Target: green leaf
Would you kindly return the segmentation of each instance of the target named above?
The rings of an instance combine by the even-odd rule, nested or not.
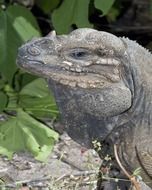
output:
[[[27,73],[23,73],[22,75],[21,73],[19,74],[20,80],[20,86],[22,87],[26,85],[36,79],[37,79],[37,76]],[[21,72],[22,72],[22,71],[21,70]]]
[[[27,96],[27,97],[22,96],[20,97],[20,101],[19,103],[20,107],[24,108],[27,112],[35,116],[35,117],[44,118],[55,118],[57,117],[59,113],[56,105],[54,101],[53,102],[50,96],[46,96],[39,98]]]
[[[133,173],[133,176],[137,176],[140,175],[141,171],[141,167],[140,167],[136,169],[135,169]]]
[[[149,5],[149,14],[152,15],[152,0],[150,0]],[[148,11],[148,10],[147,9],[147,11]]]
[[[20,95],[27,95],[37,97],[41,97],[39,98],[49,95],[48,85],[47,84],[45,80],[41,78],[37,78],[39,79],[36,79],[31,82],[25,86],[24,86],[20,92]]]
[[[7,14],[10,20],[12,25],[20,37],[24,42],[34,37],[38,37],[40,36],[40,32],[39,27],[34,16],[32,14],[27,8],[17,5],[19,6],[10,6],[7,10]]]
[[[46,13],[48,13],[58,6],[58,5],[60,2],[60,0],[52,0],[54,1],[46,0],[41,1],[43,0],[37,0],[35,3]]]
[[[52,19],[53,25],[54,26],[56,31],[60,34],[67,33],[69,32],[72,25],[72,24],[76,24],[78,28],[85,27],[92,27],[88,20],[88,14],[89,0],[68,0],[64,0],[59,8],[54,11],[52,15]]]
[[[5,82],[0,76],[0,89],[4,88],[5,84]]]
[[[19,108],[18,113],[16,118],[12,118],[5,122],[0,126],[0,154],[8,156],[10,158],[12,157],[13,153],[21,151],[25,151],[27,150],[31,152],[37,160],[44,161],[45,161],[52,150],[54,143],[54,142],[58,140],[58,134],[54,131],[47,127],[43,124],[33,118],[25,112]]]
[[[112,22],[116,21],[116,19],[120,12],[119,13],[119,9],[113,6],[110,10],[106,16],[108,20],[109,23]]]
[[[6,109],[5,107],[5,111],[16,111],[17,109],[18,100],[18,96],[17,92],[15,92],[13,88],[9,85],[5,85],[4,90],[7,95],[9,100]]]
[[[99,9],[104,13],[101,15],[106,15],[108,13],[112,6],[115,1],[116,0],[95,0],[94,4],[95,2],[95,6],[98,10]]]
[[[2,112],[6,106],[7,105],[7,101],[8,99],[5,93],[1,91],[0,92],[0,112]]]
[[[0,59],[0,70],[2,75],[11,83],[12,81],[13,76],[17,69],[16,64],[16,60],[17,50],[20,45],[25,41],[32,38],[34,36],[40,36],[40,34],[38,30],[38,26],[36,23],[35,19],[32,15],[30,11],[25,8],[21,6],[11,6],[5,11],[1,11],[0,14]]]
[[[0,69],[2,76],[3,76],[11,83],[13,76],[17,69],[15,62],[17,53],[17,49],[21,43],[21,41],[18,37],[15,30],[12,25],[6,13],[7,12],[1,11],[0,16],[0,53]]]
[[[29,113],[35,115],[33,116],[44,118],[57,117],[59,112],[58,111],[54,98],[50,91],[49,92],[48,87],[44,79],[41,79],[39,78],[26,85],[20,92],[19,105],[23,108]]]

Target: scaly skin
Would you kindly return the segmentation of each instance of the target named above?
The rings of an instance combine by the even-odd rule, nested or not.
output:
[[[61,114],[65,129],[72,138],[78,142],[88,147],[92,147],[92,141],[96,139],[102,143],[102,151],[99,153],[102,159],[108,154],[111,156],[111,168],[109,172],[111,177],[124,177],[115,160],[113,152],[113,145],[116,144],[119,148],[118,153],[121,161],[125,168],[131,173],[140,166],[142,168],[141,175],[145,182],[149,182],[148,185],[152,188],[152,84],[152,54],[135,42],[125,38],[119,38],[111,34],[105,32],[101,32],[91,29],[78,29],[67,35],[56,36],[54,32],[46,37],[35,39],[22,46],[19,50],[17,64],[22,68],[28,72],[38,75],[47,79],[50,87],[53,91]],[[105,183],[104,188],[99,187],[99,189],[116,189],[117,184],[121,189],[126,189],[122,183],[117,183],[110,181],[109,183]],[[109,163],[106,163],[104,167],[106,168]]]

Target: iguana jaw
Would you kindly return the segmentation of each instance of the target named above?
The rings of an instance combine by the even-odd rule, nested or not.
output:
[[[45,76],[45,78],[51,79],[55,81],[60,84],[72,87],[89,88],[101,88],[108,84],[109,83],[114,82],[118,82],[120,79],[118,75],[114,74],[106,74],[100,71],[99,68],[96,72],[95,69],[96,65],[92,65],[89,67],[84,67],[86,68],[80,67],[71,67],[67,65],[66,66],[62,64],[59,65],[55,64],[44,64],[44,62],[38,60],[34,60],[30,59],[24,60],[23,57],[18,57],[18,64],[20,64],[24,70],[33,74],[39,75],[40,72],[42,74],[39,76]],[[115,68],[114,72],[118,74],[118,72]],[[112,67],[114,66],[109,66]]]
[[[50,75],[52,76],[48,78],[51,78],[57,82],[61,84],[66,85],[73,87],[89,88],[101,88],[108,84],[109,84],[112,82],[116,82],[120,81],[120,80],[119,76],[115,75],[112,75],[104,74],[101,72],[100,71],[96,72],[91,69],[83,69],[82,72],[75,72],[74,70],[78,69],[76,68],[72,68],[73,71],[71,71],[71,68],[68,70],[64,68],[63,67],[64,72],[55,73],[55,72]]]

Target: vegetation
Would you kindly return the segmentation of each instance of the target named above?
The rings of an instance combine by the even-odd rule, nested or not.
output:
[[[98,28],[99,23],[96,18],[102,18],[106,20],[105,22],[112,23],[121,14],[122,2],[121,0],[55,0],[36,0],[35,2],[32,0],[27,1],[11,0],[0,0],[0,112],[1,116],[0,123],[0,153],[11,158],[14,152],[28,150],[34,155],[36,159],[43,161],[45,160],[52,149],[54,143],[58,138],[58,134],[43,124],[44,119],[49,118],[54,119],[58,117],[58,110],[52,94],[48,90],[47,85],[44,79],[41,79],[26,73],[18,69],[16,65],[16,58],[18,47],[27,41],[34,37],[40,37],[47,34],[51,30],[55,29],[58,34],[65,34],[76,28],[83,27]]]

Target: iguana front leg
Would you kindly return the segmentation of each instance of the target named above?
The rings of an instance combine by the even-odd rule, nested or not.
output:
[[[152,147],[150,145],[151,142],[148,142],[151,141],[152,141],[152,140],[151,140],[147,141],[145,146],[141,147],[142,146],[137,146],[136,149],[137,157],[141,166],[142,170],[144,170],[145,174],[145,180],[147,184],[148,185],[152,185],[152,164],[151,166],[152,160]]]

